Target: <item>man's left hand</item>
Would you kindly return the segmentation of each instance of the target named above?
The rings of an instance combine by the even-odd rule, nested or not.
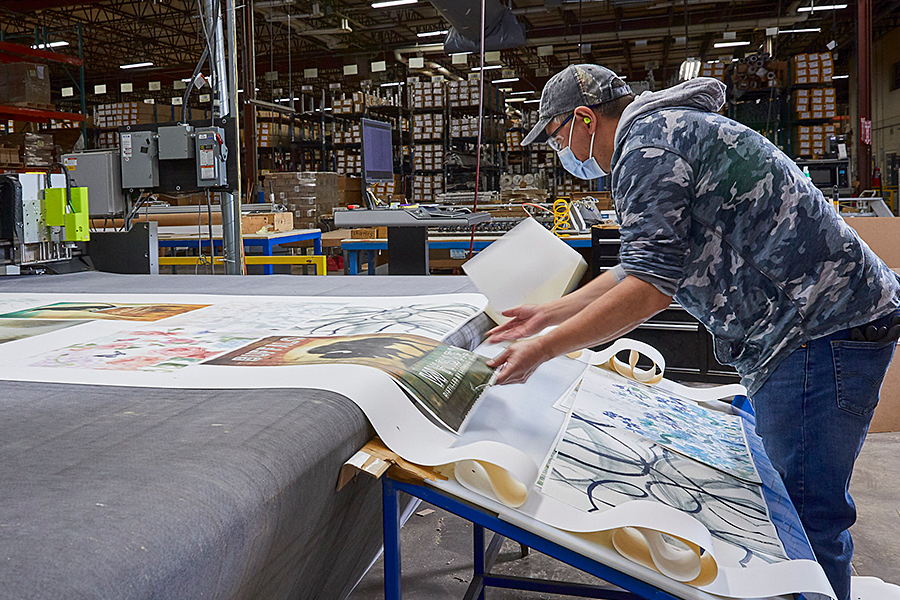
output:
[[[541,364],[553,358],[546,350],[544,341],[541,337],[532,339],[515,342],[507,348],[499,355],[487,363],[489,367],[500,367],[495,381],[496,385],[524,383]]]

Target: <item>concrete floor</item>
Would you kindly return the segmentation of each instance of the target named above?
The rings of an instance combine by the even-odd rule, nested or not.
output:
[[[888,582],[900,584],[900,451],[900,433],[882,433],[869,435],[857,464],[850,488],[858,508],[858,522],[852,529],[855,545],[854,568],[857,574],[878,577]],[[423,503],[416,512],[431,508],[435,511],[424,516],[414,514],[402,531],[403,549],[403,582],[404,598],[410,600],[461,600],[471,576],[472,546],[471,525],[466,521]],[[507,541],[494,569],[495,573],[598,584],[599,580],[532,550],[526,558],[518,560],[518,545]],[[383,566],[380,558],[351,596],[349,600],[374,600],[383,598]],[[491,589],[485,596],[491,600],[527,600],[564,598],[560,596]]]

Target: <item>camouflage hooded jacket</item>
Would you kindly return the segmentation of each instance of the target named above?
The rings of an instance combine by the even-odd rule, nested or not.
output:
[[[658,93],[643,93],[624,111],[616,132],[610,183],[621,228],[620,262],[626,273],[648,282],[675,299],[714,335],[717,359],[737,369],[752,396],[784,357],[807,341],[870,322],[900,307],[898,278],[851,229],[796,164],[760,134],[717,113],[724,101],[724,85],[713,79],[699,78]]]

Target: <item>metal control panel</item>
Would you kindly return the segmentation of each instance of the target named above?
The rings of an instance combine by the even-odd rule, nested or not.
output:
[[[197,178],[197,186],[202,188],[207,187],[223,187],[228,185],[226,168],[227,150],[225,143],[225,130],[220,127],[210,127],[206,128],[198,128],[195,133]]]
[[[157,139],[153,132],[147,131],[120,131],[120,151],[122,178],[122,187],[126,189],[147,189],[157,187],[159,183],[159,177]]]

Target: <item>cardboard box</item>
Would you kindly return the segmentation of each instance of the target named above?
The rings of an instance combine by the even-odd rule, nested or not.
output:
[[[351,230],[351,239],[387,239],[387,227],[370,227],[368,228],[359,228]]]
[[[283,212],[279,213],[265,213],[244,215],[241,220],[242,234],[254,234],[264,230],[270,232],[292,231],[294,229],[293,214],[289,212]]]
[[[900,246],[896,242],[900,232],[900,218],[890,217],[848,217],[844,219],[881,259],[896,272],[900,273]],[[881,397],[870,426],[869,433],[896,431],[900,431],[900,360],[895,352],[895,357],[888,371],[881,389]]]

